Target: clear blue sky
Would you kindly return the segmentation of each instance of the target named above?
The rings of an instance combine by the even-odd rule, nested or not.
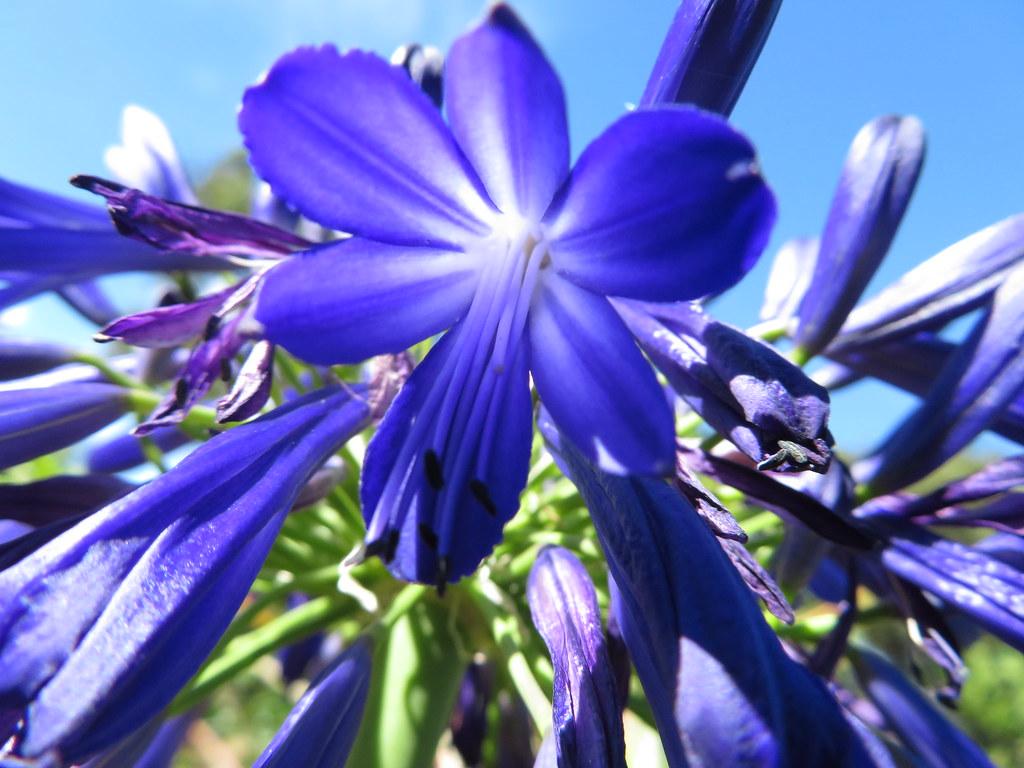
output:
[[[966,3],[955,0],[787,0],[733,119],[758,145],[766,175],[779,197],[781,214],[771,250],[788,237],[819,232],[843,157],[854,132],[867,120],[887,112],[916,113],[929,131],[929,153],[919,190],[875,288],[946,245],[1024,207],[1024,1],[1004,0]],[[388,53],[404,41],[432,42],[443,48],[483,10],[478,0],[180,0],[174,3],[19,0],[5,4],[0,36],[0,175],[56,191],[64,191],[66,178],[75,172],[102,172],[101,151],[116,139],[121,106],[134,101],[163,116],[196,178],[237,145],[234,118],[241,91],[281,53],[298,44],[329,41]],[[566,85],[575,153],[638,96],[676,4],[673,0],[642,0],[638,2],[525,0],[515,4],[556,65]],[[910,401],[879,385],[837,400],[835,431],[846,447],[868,449]],[[769,258],[715,309],[723,318],[742,324],[754,321],[768,264]],[[49,310],[31,314],[29,332],[64,333]]]

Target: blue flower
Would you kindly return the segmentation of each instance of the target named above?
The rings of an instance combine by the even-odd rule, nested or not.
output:
[[[445,64],[447,121],[402,70],[369,53],[305,48],[284,56],[245,97],[239,121],[256,170],[290,206],[325,226],[354,234],[274,266],[261,288],[256,311],[267,338],[312,363],[351,363],[382,352],[395,352],[451,327],[420,365],[389,412],[368,450],[362,489],[369,552],[383,555],[400,578],[442,584],[470,572],[498,541],[525,484],[531,438],[529,373],[551,415],[593,461],[612,473],[666,474],[673,464],[673,418],[656,380],[606,296],[662,301],[690,299],[726,289],[751,267],[763,247],[774,218],[774,199],[758,173],[752,146],[718,117],[678,106],[644,109],[625,115],[586,148],[570,174],[564,98],[559,80],[528,31],[508,8],[498,4],[481,24],[456,41]]]

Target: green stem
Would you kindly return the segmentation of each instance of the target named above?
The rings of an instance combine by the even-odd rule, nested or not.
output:
[[[325,629],[352,610],[353,601],[336,597],[321,596],[311,600],[256,629],[235,638],[225,645],[222,654],[212,659],[198,674],[191,684],[171,703],[170,711],[175,714],[182,712],[196,705],[218,687],[238,674],[262,656],[299,640],[317,631]]]
[[[772,319],[758,324],[746,329],[746,335],[771,343],[783,338],[787,336],[787,320]]]
[[[80,363],[88,365],[95,368],[112,382],[129,389],[135,389],[141,386],[139,382],[110,365],[108,361],[101,357],[82,353],[75,356],[73,360]]]
[[[526,645],[515,603],[481,572],[476,577],[465,582],[465,590],[486,619],[496,646],[505,658],[505,665],[510,678],[530,714],[538,734],[543,735],[551,726],[551,703],[537,681],[522,648]]]
[[[191,437],[198,440],[205,440],[209,438],[209,430],[215,428],[222,428],[226,425],[218,424],[215,409],[201,406],[194,406],[178,426]],[[140,415],[147,415],[163,400],[163,396],[158,393],[145,389],[139,388],[137,384],[127,392],[126,396],[129,407]]]

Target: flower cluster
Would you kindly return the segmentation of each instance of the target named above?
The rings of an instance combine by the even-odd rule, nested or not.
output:
[[[820,238],[790,241],[776,255],[759,326],[743,331],[712,316],[708,301],[740,281],[766,249],[777,208],[750,141],[727,122],[779,11],[779,0],[682,2],[640,100],[571,161],[563,86],[537,42],[509,6],[496,5],[447,52],[406,45],[390,59],[328,45],[286,53],[244,95],[238,123],[257,180],[248,213],[203,208],[159,119],[136,107],[125,111],[125,140],[106,157],[116,180],[77,175],[72,183],[103,198],[106,211],[0,180],[0,309],[51,290],[95,324],[106,354],[24,339],[0,340],[0,766],[164,766],[209,705],[255,664],[276,665],[282,682],[308,685],[255,766],[426,766],[443,750],[471,765],[622,766],[658,760],[634,746],[653,731],[670,766],[988,765],[988,757],[935,706],[956,701],[967,670],[961,652],[984,631],[1024,651],[1024,457],[1013,456],[952,479],[932,474],[987,429],[1024,443],[1024,215],[1001,221],[934,256],[870,299],[861,299],[903,218],[924,162],[924,129],[916,118],[892,115],[870,121],[854,138]],[[833,453],[829,393],[866,377],[886,381],[919,397],[917,408],[870,454],[854,462]],[[123,316],[97,279],[136,269],[167,276],[160,306]],[[873,649],[864,617],[908,630],[895,647],[944,678],[929,689],[908,679],[899,656]],[[957,525],[996,530],[981,540],[948,534]],[[945,333],[960,318],[974,323],[963,341]]]

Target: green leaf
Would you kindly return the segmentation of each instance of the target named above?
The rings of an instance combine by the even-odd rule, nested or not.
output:
[[[348,762],[348,766],[374,766],[378,768],[428,768],[432,765],[439,740],[448,726],[456,695],[468,659],[459,651],[461,644],[444,604],[425,595],[393,622],[387,632],[378,638],[374,655],[371,687],[361,728]]]

